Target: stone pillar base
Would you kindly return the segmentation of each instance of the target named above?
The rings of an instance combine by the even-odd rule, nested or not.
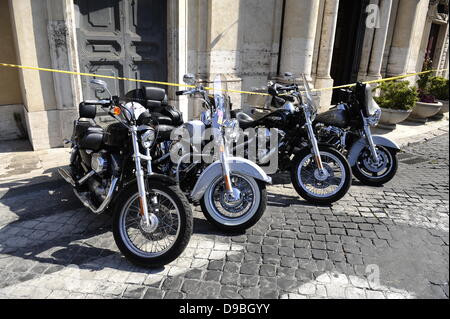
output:
[[[332,90],[323,90],[325,91],[320,91],[319,100],[319,111],[321,112],[325,111],[329,109],[331,105],[331,100],[333,92]],[[315,83],[314,87],[317,89],[324,88],[328,88],[333,86],[334,81],[333,79],[329,77],[325,77],[323,78],[317,77],[315,81]]]
[[[23,118],[23,104],[14,104],[12,105],[0,105],[0,141],[12,140],[25,138],[26,136],[25,120]],[[18,123],[15,114],[18,114],[21,123]],[[21,124],[24,127],[20,127]]]
[[[64,146],[63,141],[65,139],[70,139],[73,127],[73,120],[77,118],[78,114],[75,109],[63,110],[54,110],[44,111],[28,112],[24,107],[24,113],[30,142],[34,151],[39,150]]]

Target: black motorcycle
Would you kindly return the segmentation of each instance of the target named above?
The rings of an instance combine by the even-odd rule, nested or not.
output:
[[[352,168],[354,176],[364,184],[374,186],[380,186],[389,181],[395,176],[398,166],[397,154],[400,150],[399,146],[394,142],[382,136],[371,135],[371,126],[375,126],[378,122],[381,116],[381,110],[373,98],[371,86],[361,83],[357,83],[355,87],[350,89],[341,90],[342,102],[335,107],[317,116],[314,125],[319,141],[325,143],[332,145],[345,154]]]
[[[152,124],[151,116],[142,105],[135,103],[121,104],[117,96],[112,96],[103,80],[92,80],[91,83],[98,86],[97,92],[109,92],[110,98],[102,100],[86,101],[79,104],[79,119],[74,122],[74,128],[71,140],[72,148],[69,169],[59,169],[60,175],[73,186],[74,192],[81,202],[95,214],[100,214],[109,210],[113,211],[113,235],[119,250],[132,262],[143,267],[159,267],[171,262],[183,252],[189,241],[192,231],[193,220],[191,208],[186,198],[177,186],[174,180],[166,176],[153,173],[151,163],[150,150],[156,139],[156,132]],[[118,121],[104,129],[94,122],[98,105]]]
[[[330,204],[342,198],[350,188],[352,177],[351,169],[345,157],[338,151],[329,145],[317,141],[312,124],[317,113],[317,109],[310,93],[309,87],[305,78],[305,95],[302,99],[298,84],[286,85],[269,82],[268,92],[271,96],[271,106],[276,110],[258,120],[241,111],[235,111],[234,116],[238,119],[240,127],[245,130],[257,128],[272,129],[272,132],[267,131],[267,139],[273,134],[278,134],[278,145],[263,152],[263,156],[258,156],[257,163],[266,163],[274,156],[278,156],[278,170],[291,172],[291,180],[297,192],[305,199],[310,202],[320,204]],[[243,144],[238,144],[234,150],[238,150],[244,145],[249,145],[253,142],[251,137]]]

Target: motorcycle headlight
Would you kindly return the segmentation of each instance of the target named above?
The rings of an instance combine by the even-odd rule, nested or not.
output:
[[[368,122],[370,126],[376,126],[380,120],[381,116],[381,109],[377,109],[375,112],[372,116],[368,118]]]
[[[156,133],[154,129],[152,128],[153,129],[149,129],[141,135],[141,143],[144,148],[150,148],[153,144],[156,138]]]
[[[231,119],[233,120],[229,120],[224,123],[225,131],[226,138],[230,141],[236,142],[238,140],[240,132],[240,128],[239,123],[236,119]]]

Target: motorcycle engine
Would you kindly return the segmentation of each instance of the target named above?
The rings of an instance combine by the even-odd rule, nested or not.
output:
[[[109,174],[105,174],[109,169],[110,161],[109,154],[105,151],[100,151],[100,152],[92,154],[91,159],[91,169],[95,171],[96,175],[88,180],[88,186],[90,190],[95,196],[99,203],[103,202],[106,197],[109,186],[110,181]]]
[[[95,172],[96,173],[100,175],[107,171],[109,166],[109,156],[107,152],[105,151],[101,151],[97,153],[93,153],[91,157],[91,167]]]
[[[340,144],[342,136],[344,135],[344,132],[340,129],[336,127],[332,126],[326,126],[322,124],[320,124],[316,127],[317,129],[318,137],[320,142],[328,144],[337,146]]]

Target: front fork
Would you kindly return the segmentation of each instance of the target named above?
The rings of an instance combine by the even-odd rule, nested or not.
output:
[[[311,119],[309,112],[305,110],[306,125],[305,123],[305,125],[307,129],[309,139],[312,146],[312,151],[315,157],[315,160],[320,171],[321,175],[325,175],[328,173],[326,169],[324,169],[323,163],[321,159],[320,152],[317,139],[314,133],[314,132]]]
[[[231,184],[231,180],[230,173],[229,165],[227,159],[227,151],[223,142],[219,146],[220,162],[221,160],[222,166],[223,176],[225,184],[225,188],[227,192],[227,193],[232,194],[233,192],[233,188]]]
[[[228,200],[233,201],[238,201],[241,195],[238,189],[233,187],[231,181],[231,177],[229,165],[228,160],[228,149],[225,143],[223,136],[218,136],[219,144],[219,158],[222,165],[222,172],[224,180],[225,185],[225,189],[228,197]]]
[[[376,150],[376,146],[373,140],[372,134],[371,131],[370,126],[368,123],[364,123],[364,134],[366,138],[369,145],[369,147],[374,163],[378,163],[379,162],[379,158],[378,154]]]
[[[135,169],[135,173],[137,182],[139,197],[139,214],[143,217],[147,227],[151,227],[157,223],[157,217],[153,213],[149,215],[148,208],[147,197],[147,193],[145,187],[145,178],[144,171],[141,164],[141,158],[147,161],[148,174],[151,174],[152,170],[151,165],[151,160],[150,153],[149,149],[146,149],[146,155],[141,154],[140,152],[137,135],[137,130],[136,126],[132,126],[132,141],[134,153]],[[152,198],[152,204],[158,204],[155,202],[156,198]]]

